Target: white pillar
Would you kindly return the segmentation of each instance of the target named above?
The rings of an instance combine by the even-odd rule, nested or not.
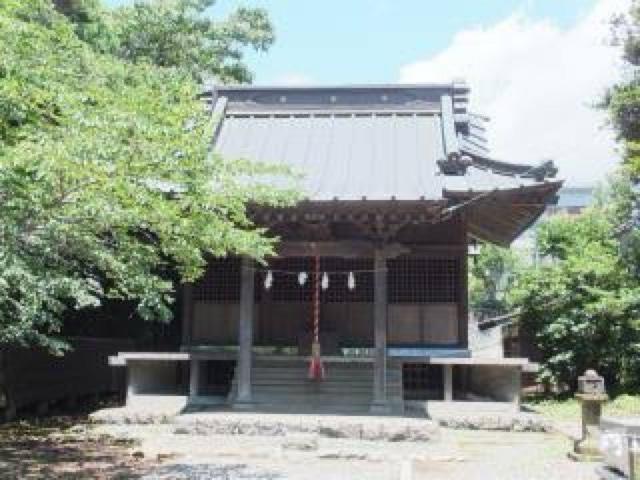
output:
[[[247,258],[243,258],[241,268],[241,284],[238,334],[239,332],[239,346],[236,369],[237,389],[237,393],[235,404],[239,406],[251,404],[252,399],[251,384],[251,375],[253,332],[254,310],[254,277],[253,262]]]

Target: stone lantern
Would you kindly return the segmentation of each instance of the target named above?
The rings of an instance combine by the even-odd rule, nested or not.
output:
[[[604,380],[595,370],[589,369],[578,380],[578,392],[575,397],[581,402],[582,422],[582,434],[581,439],[575,442],[573,451],[570,453],[570,457],[578,461],[597,461],[603,459],[599,447],[599,427],[602,409],[602,406],[608,399],[605,388]]]

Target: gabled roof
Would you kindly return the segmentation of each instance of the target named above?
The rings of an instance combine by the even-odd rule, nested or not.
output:
[[[470,234],[489,241],[506,245],[538,218],[547,203],[553,203],[561,182],[547,181],[557,173],[552,161],[547,161],[535,166],[496,160],[490,156],[486,136],[487,118],[468,112],[468,87],[463,83],[445,84],[345,86],[341,87],[218,87],[204,95],[219,121],[213,140],[214,151],[226,157],[288,165],[304,175],[302,186],[309,200],[316,205],[336,200],[348,203],[397,200],[436,202],[443,214],[464,214]]]
[[[486,138],[486,118],[467,112],[469,88],[463,83],[423,85],[392,85],[329,87],[219,87],[211,93],[215,114],[223,118],[215,139],[214,150],[224,156],[288,165],[304,174],[303,186],[310,200],[339,200],[441,199],[447,191],[484,191],[496,189],[511,189],[536,183],[555,173],[552,163],[536,167],[497,161],[489,157]]]

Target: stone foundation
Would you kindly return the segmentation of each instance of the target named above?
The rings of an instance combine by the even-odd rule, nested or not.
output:
[[[400,441],[425,442],[439,438],[439,429],[435,423],[425,419],[394,417],[381,418],[373,416],[292,415],[280,414],[214,412],[183,415],[175,419],[175,433],[189,434],[216,435],[284,436],[304,434],[330,438],[336,438],[370,440],[395,442]]]
[[[295,435],[308,435],[331,438],[371,440],[395,442],[400,441],[424,442],[439,438],[439,426],[430,420],[417,418],[334,415],[255,413],[242,413],[225,410],[205,413],[181,414],[177,411],[169,409],[146,410],[131,408],[114,408],[97,411],[89,417],[92,421],[99,423],[123,425],[128,424],[174,424],[174,434],[267,436],[279,437]]]

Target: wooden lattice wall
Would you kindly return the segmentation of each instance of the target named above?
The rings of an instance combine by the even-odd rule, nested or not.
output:
[[[458,341],[460,304],[463,296],[461,277],[463,270],[461,257],[407,257],[390,260],[387,265],[388,295],[388,340],[392,345],[454,344]],[[295,345],[302,336],[307,335],[311,327],[312,277],[314,261],[312,257],[288,257],[274,260],[266,267],[257,266],[255,276],[255,343],[265,345]],[[320,266],[321,272],[329,272],[329,287],[321,292],[321,330],[328,335],[333,335],[345,346],[373,346],[373,305],[374,285],[373,260],[368,258],[347,259],[334,257],[323,257]],[[237,319],[240,294],[240,260],[231,258],[214,260],[194,289],[196,320],[195,341],[234,344],[237,340]],[[348,272],[355,272],[355,289],[348,289]],[[298,271],[310,274],[304,286],[298,283]],[[264,285],[267,270],[271,271],[273,282],[269,290]]]
[[[461,296],[459,279],[461,272],[459,258],[430,258],[402,257],[388,261],[388,303],[454,303],[459,301]],[[258,302],[264,299],[280,302],[310,302],[312,298],[312,284],[313,259],[309,257],[292,257],[273,260],[268,267],[260,267],[256,269],[255,297]],[[321,290],[321,302],[373,302],[373,259],[347,259],[330,257],[321,259],[320,272],[329,272],[329,287],[325,290]],[[238,303],[240,295],[240,261],[234,258],[213,260],[209,265],[204,275],[195,285],[194,294],[194,301],[213,303]],[[264,282],[267,270],[272,270],[273,282],[269,290],[264,289]],[[299,284],[297,276],[292,272],[307,272],[309,277],[304,285]],[[354,272],[355,288],[351,291],[347,285],[349,272]]]

